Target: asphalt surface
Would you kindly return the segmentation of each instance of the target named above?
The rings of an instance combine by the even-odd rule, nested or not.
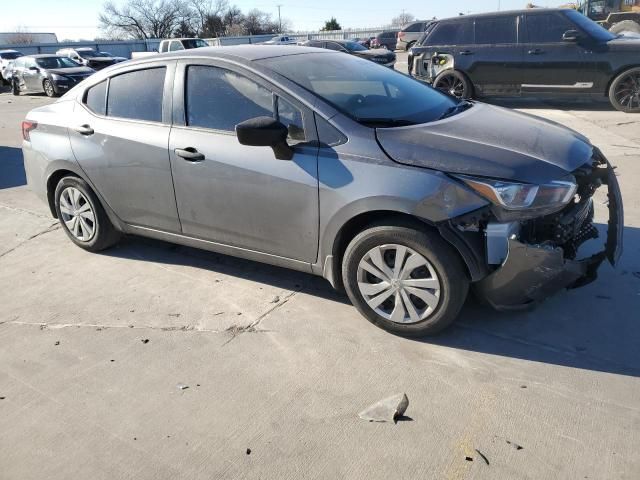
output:
[[[597,282],[582,289],[561,293],[531,312],[497,313],[469,299],[456,326],[437,338],[420,341],[398,338],[372,326],[322,279],[269,266],[140,238],[126,238],[119,246],[100,254],[89,254],[71,244],[46,208],[26,187],[20,148],[20,122],[28,110],[51,100],[39,95],[12,97],[4,87],[0,99],[0,479],[168,479],[259,478],[268,479],[335,478],[400,479],[640,479],[640,162],[640,117],[615,112],[605,103],[520,101],[503,104],[562,123],[587,135],[617,167],[625,204],[625,252],[617,270],[605,265]],[[357,413],[382,398],[405,391],[410,402],[405,419],[397,424],[367,423]]]

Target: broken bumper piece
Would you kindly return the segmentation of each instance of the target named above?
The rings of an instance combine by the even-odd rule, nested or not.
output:
[[[577,260],[566,259],[562,248],[545,245],[531,245],[523,243],[514,238],[508,240],[508,257],[500,268],[476,284],[477,292],[496,309],[507,310],[525,308],[548,297],[565,288],[578,288],[594,281],[597,277],[597,270],[606,258],[614,267],[622,253],[622,237],[624,225],[622,200],[618,183],[613,169],[609,163],[602,157],[607,167],[602,169],[602,182],[608,185],[608,201],[609,215],[607,237],[604,250],[588,258]]]

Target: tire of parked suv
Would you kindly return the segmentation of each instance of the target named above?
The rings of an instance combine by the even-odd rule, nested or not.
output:
[[[12,94],[16,96],[17,96],[21,93],[20,92],[17,80],[16,79],[12,79],[11,84],[12,90]]]
[[[466,99],[473,97],[473,86],[470,80],[461,72],[450,69],[442,72],[437,76],[433,82],[433,87],[457,98]]]
[[[610,33],[611,32],[615,34],[619,34],[625,32],[631,32],[640,34],[640,24],[633,20],[624,20],[614,24],[610,29]]]
[[[110,247],[117,243],[122,235],[114,227],[97,197],[90,187],[83,179],[73,176],[62,177],[57,185],[54,196],[55,202],[55,209],[63,229],[72,242],[83,249],[93,252],[97,252]],[[93,225],[93,232],[84,239],[79,238],[73,233],[74,222],[80,222],[79,215],[69,215],[69,206],[78,211],[83,211],[84,215],[88,211],[92,212],[93,222],[88,221],[92,216],[85,215],[85,224]],[[79,192],[77,205],[70,205],[69,198],[75,191]]]
[[[48,97],[53,97],[57,96],[52,83],[49,79],[45,79],[43,82],[43,89],[45,93]]]
[[[619,74],[613,81],[610,86],[608,94],[609,99],[613,107],[620,111],[628,113],[640,113],[640,67],[636,67],[625,71]]]
[[[464,265],[455,251],[441,238],[436,234],[423,231],[419,226],[399,223],[394,225],[373,225],[359,234],[350,242],[343,257],[342,270],[343,282],[347,293],[354,306],[372,323],[392,333],[410,337],[419,337],[436,334],[451,324],[457,317],[466,299],[469,288],[469,282]],[[377,281],[381,279],[361,267],[365,262],[375,265],[372,252],[383,251],[381,258],[386,266],[396,278],[386,283],[396,290],[386,301],[379,306],[377,311],[368,303],[364,295],[370,292],[369,301],[375,303],[376,289],[382,284]],[[430,280],[435,278],[438,282],[438,289],[429,290],[434,307],[427,309],[427,304],[413,294],[417,290],[402,282],[408,280],[412,281],[411,285],[417,285],[416,280]],[[402,301],[402,309],[405,313],[401,323],[386,317],[393,316],[399,297]],[[399,276],[395,267],[395,259],[401,249],[409,249],[403,252],[404,264],[400,266],[402,272]],[[420,321],[414,321],[410,316],[406,300],[410,301]],[[423,260],[428,264],[407,272],[412,266]],[[423,309],[415,310],[416,304],[423,303]],[[417,261],[413,262],[414,254],[418,254]],[[363,292],[363,288],[374,290]],[[387,253],[394,253],[389,258]],[[418,292],[424,294],[424,289]]]

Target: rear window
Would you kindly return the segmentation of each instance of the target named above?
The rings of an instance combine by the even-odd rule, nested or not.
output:
[[[473,43],[473,26],[472,22],[466,22],[438,23],[423,44],[434,45],[456,45],[469,44]]]
[[[510,16],[498,16],[500,17],[477,18],[475,22],[475,44],[513,44],[517,43],[517,30],[516,17]]]
[[[402,30],[404,32],[421,32],[424,30],[425,22],[417,22],[407,26],[407,27]]]
[[[2,52],[4,53],[0,53],[0,58],[7,60],[13,60],[21,56],[23,56],[23,54],[19,52]]]
[[[157,122],[162,122],[162,108],[164,83],[166,68],[161,67],[129,72],[115,76],[110,79],[107,106],[107,116],[138,120]]]

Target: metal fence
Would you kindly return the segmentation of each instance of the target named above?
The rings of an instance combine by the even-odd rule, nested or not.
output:
[[[0,45],[0,49],[13,49],[21,52],[26,55],[33,54],[39,54],[54,53],[58,50],[65,48],[89,47],[99,51],[104,51],[116,56],[131,58],[131,52],[157,51],[161,40],[156,38],[146,40],[110,41],[90,41],[47,43],[34,43],[26,45]],[[362,38],[374,36],[385,28],[377,28],[353,29],[333,31],[315,31],[291,33],[286,35],[299,41],[304,41],[314,39],[348,39],[358,37]],[[259,35],[228,37],[222,37],[206,39],[209,44],[215,46],[222,46],[259,43],[267,41],[276,35],[270,34],[268,35]]]

